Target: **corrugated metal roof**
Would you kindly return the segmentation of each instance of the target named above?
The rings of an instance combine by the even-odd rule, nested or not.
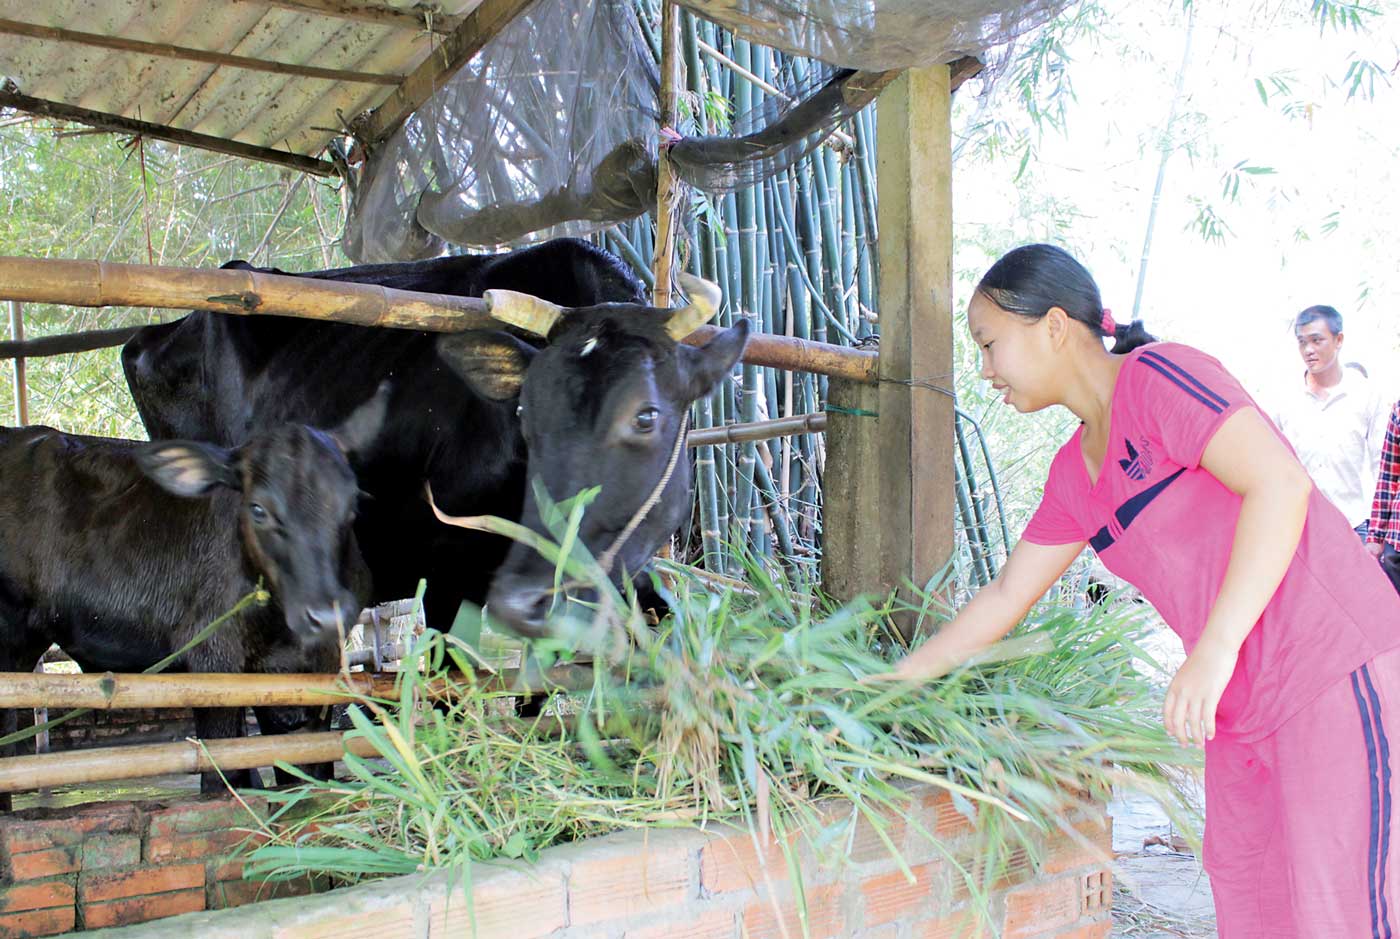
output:
[[[353,118],[380,105],[466,15],[471,14],[484,0],[442,0],[434,3],[357,0],[46,0],[0,0],[0,78],[10,78],[23,96],[216,138],[313,157]],[[373,78],[316,77],[259,70],[246,65],[193,60],[184,49],[267,62],[339,70]],[[178,47],[163,52],[130,48],[132,41]]]

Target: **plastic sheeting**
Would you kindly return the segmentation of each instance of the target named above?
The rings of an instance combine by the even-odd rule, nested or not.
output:
[[[642,36],[634,0],[537,0],[351,174],[351,206],[344,239],[346,254],[361,264],[439,256],[450,246],[489,248],[565,235],[585,235],[641,214],[654,206],[658,131],[656,59]],[[740,38],[830,63],[805,70],[805,77],[735,120],[727,137],[684,138],[670,150],[681,179],[710,192],[732,191],[782,171],[823,141],[833,127],[873,100],[894,70],[984,55],[1055,16],[1068,0],[863,0],[681,0],[681,5],[732,30]]]
[[[821,0],[678,0],[679,4],[753,42],[836,65],[870,71],[907,68],[950,62],[962,56],[976,56],[1048,21],[1069,3],[1062,0]]]
[[[654,204],[658,82],[655,60],[642,38],[631,0],[539,0],[498,35],[357,169],[351,176],[351,206],[344,239],[345,252],[360,264],[440,256],[448,244],[479,248],[564,235],[581,235],[641,214]]]

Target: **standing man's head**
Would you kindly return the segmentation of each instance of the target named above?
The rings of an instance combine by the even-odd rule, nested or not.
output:
[[[1300,353],[1309,375],[1323,384],[1333,384],[1342,377],[1339,356],[1343,341],[1343,322],[1341,314],[1333,307],[1325,305],[1314,305],[1305,309],[1296,316],[1294,327]]]

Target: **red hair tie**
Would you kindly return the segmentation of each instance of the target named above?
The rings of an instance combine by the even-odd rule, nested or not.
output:
[[[1116,324],[1112,316],[1110,309],[1104,308],[1101,324],[1101,329],[1104,334],[1109,337],[1114,337],[1116,333]]]

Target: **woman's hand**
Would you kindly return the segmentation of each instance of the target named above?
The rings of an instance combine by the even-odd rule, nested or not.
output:
[[[1380,558],[1383,553],[1383,545],[1379,542],[1367,542],[1365,546],[1368,552],[1375,558]]]
[[[1239,650],[1226,644],[1203,639],[1194,649],[1179,669],[1169,687],[1164,707],[1164,720],[1166,731],[1184,746],[1202,745],[1215,736],[1215,721],[1218,704],[1233,674]]]

